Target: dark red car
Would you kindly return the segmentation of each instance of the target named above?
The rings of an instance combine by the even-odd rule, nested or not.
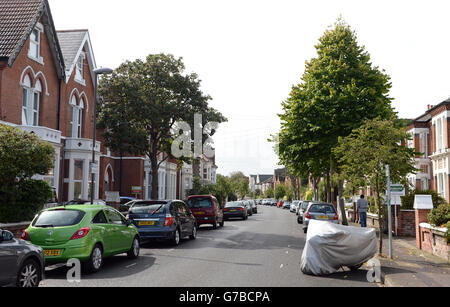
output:
[[[189,196],[186,202],[194,215],[196,219],[198,227],[204,224],[211,224],[213,227],[213,229],[216,229],[218,224],[222,227],[224,226],[223,208],[215,197],[210,195],[193,195]]]

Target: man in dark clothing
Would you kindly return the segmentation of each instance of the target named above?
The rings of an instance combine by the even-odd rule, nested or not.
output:
[[[368,201],[366,200],[364,195],[361,195],[361,197],[357,202],[357,211],[359,214],[360,219],[361,227],[367,227],[367,217]]]

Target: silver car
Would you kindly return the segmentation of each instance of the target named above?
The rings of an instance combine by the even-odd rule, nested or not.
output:
[[[311,201],[303,201],[299,206],[297,214],[298,215],[297,220],[299,224],[303,224],[303,216],[309,204],[313,202]]]
[[[303,227],[304,233],[306,233],[308,227],[309,221],[313,219],[316,220],[326,221],[338,224],[339,220],[338,215],[335,208],[333,204],[326,203],[322,202],[311,202],[308,206],[304,214],[303,219],[304,226]]]
[[[38,287],[40,282],[44,277],[44,256],[42,248],[19,239],[15,239],[12,233],[4,230],[0,230],[0,286],[34,287]]]
[[[243,202],[245,205],[247,209],[248,215],[251,216],[253,215],[253,210],[251,201],[248,200],[244,200]]]

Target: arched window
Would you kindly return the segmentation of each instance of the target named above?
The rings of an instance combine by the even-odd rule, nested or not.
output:
[[[37,79],[34,88],[32,88],[30,77],[26,75],[23,80],[22,115],[22,124],[29,126],[39,126],[39,118],[40,98],[42,90],[42,86],[40,81]]]
[[[83,112],[84,104],[82,99],[80,99],[77,103],[77,99],[75,95],[73,95],[71,100],[70,103],[72,105],[71,116],[71,134],[72,138],[81,138],[82,136],[82,130]]]

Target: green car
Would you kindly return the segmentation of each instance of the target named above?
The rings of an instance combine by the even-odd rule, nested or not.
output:
[[[22,234],[23,239],[43,248],[45,264],[63,263],[73,258],[79,259],[88,271],[95,272],[100,270],[104,258],[118,254],[126,253],[130,259],[138,258],[140,249],[140,238],[136,227],[114,208],[102,205],[73,205],[62,207],[58,207],[41,211],[34,219],[30,225]]]

